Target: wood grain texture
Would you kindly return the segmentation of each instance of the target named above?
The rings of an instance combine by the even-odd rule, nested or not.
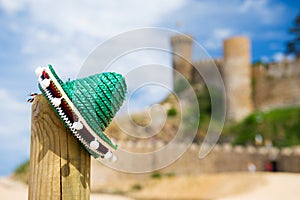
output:
[[[31,137],[30,162],[29,188],[28,197],[29,200],[86,200],[90,198],[90,156],[83,147],[64,125],[53,110],[47,100],[41,95],[36,96],[32,106]]]

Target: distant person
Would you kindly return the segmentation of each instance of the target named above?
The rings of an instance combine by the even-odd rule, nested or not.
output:
[[[274,171],[273,170],[273,167],[271,162],[269,161],[268,161],[265,166],[265,171],[270,172]]]
[[[251,174],[252,173],[256,172],[256,165],[254,163],[250,162],[249,164],[248,162],[248,170]]]

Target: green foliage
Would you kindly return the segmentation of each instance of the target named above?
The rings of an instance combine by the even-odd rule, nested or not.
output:
[[[151,174],[151,178],[154,179],[160,179],[164,177],[169,177],[167,178],[174,177],[175,177],[175,173],[173,172],[169,172],[162,174],[159,172],[153,172],[155,173]]]
[[[205,118],[209,118],[211,117],[212,107],[213,106],[215,111],[215,112],[219,112],[221,113],[216,114],[218,117],[218,115],[222,116],[222,113],[220,112],[220,111],[224,110],[223,104],[224,100],[224,95],[223,97],[224,92],[219,89],[215,88],[211,88],[210,90],[210,92],[206,86],[197,94],[198,103],[199,103],[200,116],[200,120],[204,120]],[[211,104],[215,103],[214,105]],[[213,103],[212,101],[213,98]]]
[[[197,94],[198,104],[199,104],[200,118],[200,123],[207,118],[210,118],[211,112],[211,101],[210,97],[209,92],[206,86],[202,89],[202,91]]]
[[[208,126],[211,114],[211,102],[209,92],[206,86],[202,89],[202,91],[197,94],[198,104],[199,104],[200,118],[199,120],[200,128],[202,128],[206,129]]]
[[[272,141],[273,145],[280,147],[295,145],[300,145],[300,108],[284,108],[280,109],[276,109],[268,112],[256,112],[250,115],[241,122],[233,125],[229,127],[224,130],[224,134],[228,135],[233,136],[233,144],[245,145],[249,144],[253,145],[255,142],[255,137],[258,133],[263,136],[264,140],[268,140]]]
[[[219,91],[221,90],[216,88],[212,88],[211,87],[210,92],[206,86],[197,94],[197,95],[200,113],[200,129],[202,129],[205,133],[211,120],[215,122],[219,121],[222,119],[214,118],[211,119],[212,115],[212,107],[214,107],[214,117],[222,117],[224,114],[224,110],[225,110],[224,106],[225,103],[223,93],[224,95],[224,91]]]
[[[175,173],[173,172],[169,172],[164,175],[167,177],[175,177]]]
[[[254,61],[252,65],[252,67],[264,66],[262,67],[266,68],[268,67],[266,66],[269,65],[265,62],[261,60],[256,60],[258,61]]]
[[[177,115],[177,112],[175,108],[170,108],[167,113],[168,116],[173,117]]]
[[[142,185],[138,183],[137,183],[133,185],[132,184],[131,189],[133,191],[138,191],[142,190]]]
[[[157,172],[156,172],[152,174],[151,173],[151,178],[156,179],[160,179],[162,177],[161,173]]]
[[[186,90],[189,86],[190,85],[184,77],[180,78],[176,78],[174,85],[174,92],[178,94]]]
[[[29,171],[29,161],[30,160],[26,161],[16,168],[15,172],[14,170],[13,178],[22,182],[27,183],[28,183]]]
[[[287,42],[287,48],[286,52],[289,54],[294,54],[294,55],[299,57],[300,55],[300,14],[298,14],[294,22],[294,27],[290,28],[289,32],[294,35],[294,39]]]

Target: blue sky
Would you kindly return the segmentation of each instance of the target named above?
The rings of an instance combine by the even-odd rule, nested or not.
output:
[[[68,77],[74,78],[85,59],[97,45],[113,36],[123,32],[142,27],[159,27],[171,29],[191,34],[207,51],[213,57],[222,57],[222,41],[226,38],[237,35],[247,35],[252,41],[252,60],[263,60],[268,61],[281,60],[285,47],[285,42],[292,37],[287,31],[300,9],[300,1],[258,0],[235,0],[222,2],[214,0],[210,1],[192,0],[163,0],[141,1],[135,0],[115,1],[63,1],[11,0],[0,0],[0,108],[1,112],[0,121],[0,176],[10,174],[17,165],[29,158],[30,136],[30,104],[26,103],[27,94],[32,91],[38,91],[34,69],[38,66],[51,63],[64,80]],[[166,63],[171,63],[170,59]]]

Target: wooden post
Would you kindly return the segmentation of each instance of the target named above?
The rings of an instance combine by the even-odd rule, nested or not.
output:
[[[36,96],[32,106],[31,137],[30,164],[29,186],[28,199],[31,200],[87,200],[90,198],[90,156],[84,148],[67,129],[51,107],[47,100],[41,95]]]

